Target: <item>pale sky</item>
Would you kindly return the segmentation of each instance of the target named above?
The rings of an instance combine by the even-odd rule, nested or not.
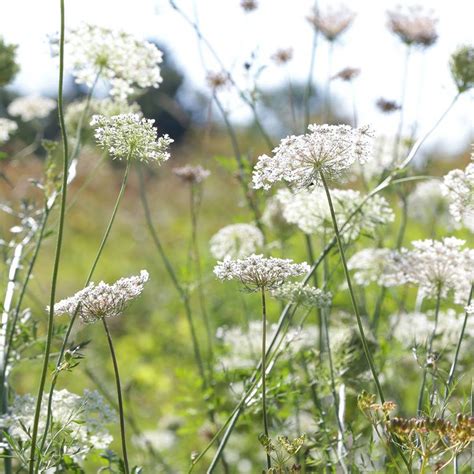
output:
[[[304,80],[308,73],[313,30],[305,19],[315,0],[259,0],[259,9],[247,15],[239,8],[240,0],[175,0],[191,16],[198,14],[201,28],[229,69],[238,76],[243,62],[255,51],[258,64],[267,65],[258,82],[264,88],[287,82],[288,72],[293,81]],[[360,67],[362,71],[356,84],[359,122],[372,124],[380,134],[393,133],[396,119],[381,118],[373,104],[380,96],[399,101],[405,48],[386,28],[386,10],[399,4],[406,5],[414,2],[383,0],[346,0],[346,4],[358,14],[353,25],[335,47],[332,71],[336,72],[346,66]],[[123,29],[143,38],[155,38],[172,52],[174,60],[184,71],[192,86],[205,89],[205,73],[201,64],[194,32],[170,6],[167,0],[66,0],[66,21],[69,26],[84,22]],[[411,56],[407,102],[407,122],[413,121],[418,102],[416,96],[421,89],[420,130],[428,128],[451,100],[456,92],[447,65],[451,53],[460,45],[474,42],[473,26],[474,2],[470,0],[424,0],[423,7],[432,9],[439,20],[439,39],[435,46],[429,49],[424,56],[417,52]],[[47,35],[59,31],[59,0],[16,0],[3,2],[0,20],[0,33],[7,41],[19,44],[19,59],[22,69],[12,87],[22,92],[47,93],[54,94],[57,77],[57,64],[50,56]],[[428,144],[432,146],[448,142],[451,151],[458,151],[474,140],[473,92],[466,93]],[[328,49],[324,40],[320,39],[315,68],[315,80],[322,85],[327,75]],[[269,58],[277,48],[293,47],[294,58],[287,71],[272,64]],[[350,89],[346,83],[334,82],[331,87],[349,114],[351,110]],[[243,120],[247,115],[246,108],[228,98],[227,103],[232,107],[234,120]],[[209,58],[205,59],[209,69],[219,69]],[[319,0],[320,9],[333,2]]]

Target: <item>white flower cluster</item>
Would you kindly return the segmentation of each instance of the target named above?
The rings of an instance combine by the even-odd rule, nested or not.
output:
[[[331,233],[333,228],[329,205],[324,191],[317,188],[313,190],[302,189],[295,192],[285,189],[278,191],[277,196],[283,206],[283,215],[287,222],[298,226],[304,233],[309,234],[317,233],[322,234],[326,232]],[[361,209],[354,214],[342,233],[344,238],[352,240],[357,238],[362,232],[371,234],[376,231],[377,226],[393,222],[394,214],[387,201],[379,195],[375,195],[365,203]],[[331,195],[338,225],[340,229],[347,220],[362,202],[364,198],[359,191],[332,189]]]
[[[424,313],[419,312],[398,314],[390,316],[393,336],[405,346],[410,347],[416,344],[425,344],[430,338],[433,332],[435,323],[433,312]],[[438,316],[438,323],[434,345],[435,350],[452,350],[456,347],[462,327],[464,319],[464,314],[458,314],[453,308],[446,311],[441,311]],[[474,338],[474,319],[468,317],[465,333],[465,346],[471,345]],[[470,343],[467,339],[471,339]]]
[[[308,21],[329,41],[335,41],[343,32],[347,30],[355,18],[355,14],[344,6],[341,6],[336,9],[328,9],[327,11],[323,12],[318,11],[308,17]]]
[[[467,165],[464,171],[458,169],[450,171],[444,178],[443,187],[443,192],[450,202],[449,210],[453,218],[457,223],[461,223],[474,232],[474,162]]]
[[[418,183],[412,192],[408,195],[407,203],[408,215],[415,220],[420,223],[432,225],[435,220],[437,224],[445,226],[449,228],[452,223],[448,210],[448,206],[443,194],[442,185],[438,180],[431,180]]]
[[[239,327],[219,327],[216,335],[225,353],[219,357],[217,367],[222,371],[254,369],[261,357],[262,331],[262,323],[258,321],[251,321],[246,329]],[[316,326],[308,325],[302,329],[290,328],[284,338],[282,345],[288,349],[281,352],[280,358],[287,359],[293,354],[300,352],[306,349],[316,347],[318,339],[318,329]],[[277,329],[277,324],[272,324],[267,327],[267,337],[269,341],[274,335]]]
[[[174,168],[173,173],[182,180],[187,183],[198,184],[202,182],[210,176],[211,172],[199,165],[197,166],[186,165],[186,166]]]
[[[463,247],[466,242],[451,236],[439,241],[429,239],[412,242],[413,250],[402,249],[397,253],[392,254],[392,275],[386,277],[391,277],[394,285],[409,283],[419,286],[419,291],[423,297],[436,298],[439,290],[442,298],[447,296],[450,291],[453,291],[455,304],[466,304],[472,283],[474,279],[474,250]]]
[[[348,269],[354,271],[354,281],[359,285],[366,286],[372,283],[376,283],[382,286],[391,286],[397,283],[393,280],[394,266],[392,259],[392,255],[394,251],[384,248],[367,248],[358,252],[351,257],[348,262]]]
[[[332,302],[332,294],[315,287],[297,282],[287,282],[282,285],[271,292],[271,295],[275,298],[295,304],[300,304],[309,307],[329,307]]]
[[[281,140],[280,145],[273,150],[274,156],[263,155],[259,157],[253,173],[253,179],[254,189],[262,188],[268,190],[275,183],[279,181],[285,181],[297,188],[307,188],[312,185],[321,185],[320,172],[329,179],[339,178],[356,160],[363,164],[368,160],[371,150],[371,133],[368,127],[354,128],[347,125],[309,125],[309,133],[297,136],[290,136]]]
[[[39,119],[47,117],[56,107],[56,101],[49,98],[37,96],[27,96],[23,97],[18,97],[10,103],[7,110],[10,115],[16,117],[20,116],[22,120],[26,122],[35,119]]]
[[[391,169],[397,165],[397,163],[394,159],[395,139],[396,138],[388,136],[377,136],[374,141],[373,152],[371,159],[362,165],[356,162],[354,167],[357,174],[361,175],[365,181],[370,181],[374,179],[378,180],[384,172]]]
[[[310,268],[307,263],[296,264],[290,259],[283,259],[271,257],[267,258],[262,255],[252,255],[246,258],[234,260],[228,259],[220,262],[215,266],[214,271],[215,275],[221,280],[238,280],[243,284],[245,288],[251,291],[255,291],[259,289],[273,290],[284,283],[289,278],[299,276],[308,272]]]
[[[121,315],[128,303],[139,296],[142,292],[145,284],[149,278],[148,271],[142,270],[139,276],[134,276],[120,279],[110,286],[102,281],[97,285],[93,283],[78,292],[74,295],[55,304],[54,309],[55,315],[68,314],[72,316],[77,310],[79,316],[84,323],[92,323],[106,317],[113,317]]]
[[[16,122],[13,121],[5,118],[0,117],[0,144],[1,144],[8,141],[10,135],[17,130],[18,126],[17,126]]]
[[[235,224],[222,227],[210,240],[210,251],[214,258],[223,260],[229,258],[234,259],[243,258],[253,254],[264,246],[264,237],[261,231],[255,226],[251,224]]]
[[[91,451],[107,449],[113,439],[105,425],[116,421],[115,413],[98,392],[85,390],[82,397],[64,389],[53,391],[52,416],[53,424],[48,433],[46,446],[54,444],[60,448],[76,462],[81,462]],[[16,396],[7,413],[0,418],[2,427],[8,429],[9,435],[18,441],[26,442],[30,441],[36,406],[36,398],[28,394],[21,396]],[[47,416],[48,395],[46,393],[44,397],[46,402],[42,405],[39,422],[39,433],[44,432]]]
[[[116,116],[108,117],[101,115],[94,115],[90,124],[95,128],[95,137],[97,142],[100,147],[109,152],[113,159],[126,160],[131,159],[146,162],[156,162],[159,164],[169,159],[170,155],[168,151],[168,146],[174,141],[167,135],[157,138],[157,129],[153,126],[154,120],[142,118],[137,114],[121,114]]]
[[[93,25],[84,24],[71,30],[66,34],[66,56],[70,61],[74,76],[77,83],[92,87],[99,73],[101,78],[108,80],[111,86],[110,94],[115,97],[125,99],[133,93],[133,87],[145,88],[150,87],[157,88],[162,81],[160,65],[162,61],[162,53],[153,43],[138,40],[133,36],[123,31],[116,31]]]

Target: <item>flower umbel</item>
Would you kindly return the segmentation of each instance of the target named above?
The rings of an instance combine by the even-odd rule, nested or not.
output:
[[[0,144],[4,143],[4,142],[8,141],[10,135],[17,130],[18,126],[17,126],[16,122],[13,121],[5,118],[0,118]]]
[[[55,304],[54,309],[55,315],[68,314],[72,316],[77,310],[79,316],[84,323],[92,323],[107,317],[113,317],[121,315],[127,305],[141,294],[145,284],[149,278],[148,271],[142,270],[139,276],[121,278],[111,285],[101,282],[97,285],[93,283],[78,292],[74,295]]]
[[[308,21],[312,24],[314,28],[321,32],[324,37],[330,42],[334,41],[344,32],[349,28],[355,17],[354,13],[344,6],[341,6],[336,9],[329,9],[325,12],[315,11],[314,13],[307,17]]]
[[[154,120],[142,118],[137,114],[129,113],[131,114],[122,114],[110,117],[99,115],[93,116],[91,124],[95,129],[95,137],[98,145],[105,150],[109,152],[113,159],[132,159],[147,162],[155,162],[159,164],[169,159],[170,155],[168,151],[168,146],[174,141],[167,135],[157,138],[157,129],[153,126]]]
[[[301,282],[287,282],[272,291],[271,295],[277,299],[310,307],[329,307],[332,302],[332,294],[328,292],[323,291],[318,288],[300,283]]]
[[[217,259],[235,258],[233,259],[243,258],[255,253],[264,245],[264,237],[261,231],[255,226],[251,224],[234,224],[221,228],[210,240],[210,253]]]
[[[184,182],[192,184],[198,184],[200,183],[210,176],[211,172],[199,165],[195,166],[186,165],[186,166],[174,168],[173,173]]]
[[[28,96],[24,97],[19,97],[11,102],[8,107],[8,113],[12,116],[20,116],[22,120],[26,122],[35,119],[39,119],[47,117],[56,106],[56,101],[45,97],[35,96]]]
[[[296,264],[290,259],[283,259],[271,257],[266,258],[261,255],[254,254],[244,259],[233,260],[229,259],[220,262],[214,267],[214,272],[218,279],[223,280],[239,280],[248,291],[256,291],[261,289],[274,290],[283,284],[287,279],[302,275],[308,272],[310,268],[307,263]]]

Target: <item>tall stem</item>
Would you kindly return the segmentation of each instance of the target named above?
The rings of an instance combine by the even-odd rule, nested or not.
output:
[[[331,111],[331,91],[330,93],[331,77],[332,63],[333,57],[334,45],[333,41],[329,41],[328,60],[328,68],[326,81],[325,96],[326,105],[325,108],[325,123],[329,123],[330,119]]]
[[[262,342],[261,367],[262,389],[262,407],[263,417],[264,433],[268,440],[269,437],[268,422],[267,418],[266,399],[266,328],[267,324],[265,290],[263,286],[261,289],[262,315]],[[271,459],[269,453],[266,453],[267,469],[271,469]]]
[[[313,74],[316,55],[318,36],[318,29],[314,27],[312,45],[311,52],[310,65],[307,80],[304,99],[304,121],[305,129],[308,127],[310,119],[310,103],[313,91]],[[316,14],[317,8],[317,0],[314,3],[314,10]]]
[[[65,9],[64,0],[60,0],[60,37],[58,99],[58,115],[61,134],[63,145],[63,178],[62,176],[60,215],[52,278],[47,333],[42,370],[40,380],[31,437],[31,448],[29,468],[29,473],[33,474],[34,471],[39,421],[41,410],[44,386],[45,386],[52,341],[54,318],[54,304],[56,297],[56,289],[58,276],[62,245],[64,227],[67,192],[68,166],[68,143],[65,123],[64,119],[63,100],[64,56],[65,22]]]
[[[348,287],[353,308],[355,314],[364,352],[372,374],[377,390],[381,402],[384,403],[385,400],[375,367],[374,363],[371,356],[367,342],[358,306],[353,288],[351,279],[346,260],[341,238],[330,193],[324,174],[320,170],[320,174],[330,210],[332,222],[336,237],[337,243],[344,272]]]

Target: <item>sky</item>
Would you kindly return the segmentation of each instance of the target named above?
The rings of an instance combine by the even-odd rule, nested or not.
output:
[[[304,81],[308,74],[313,31],[305,17],[311,10],[315,0],[259,0],[259,8],[251,13],[244,13],[239,6],[240,0],[176,0],[177,4],[190,16],[198,19],[202,31],[232,73],[241,79],[242,64],[254,54],[258,65],[267,65],[259,77],[260,87],[269,88],[287,83],[289,76],[293,82]],[[353,25],[335,46],[331,70],[331,74],[347,66],[361,68],[361,74],[355,83],[359,122],[371,124],[379,134],[391,134],[395,130],[397,117],[381,117],[374,105],[379,97],[400,101],[405,54],[404,45],[386,29],[386,11],[400,5],[413,5],[413,2],[385,0],[353,0],[345,2],[357,15]],[[206,90],[206,73],[201,60],[194,31],[170,5],[167,0],[66,0],[66,24],[72,26],[85,22],[126,30],[141,38],[156,39],[172,53],[174,62],[187,74],[189,87]],[[422,4],[438,17],[439,41],[423,54],[415,50],[409,60],[405,115],[408,126],[417,119],[420,132],[429,128],[450,102],[456,91],[449,72],[448,63],[450,55],[459,45],[474,43],[472,20],[474,16],[474,2],[470,0],[424,0]],[[57,77],[57,63],[51,58],[47,37],[59,30],[59,0],[16,0],[3,3],[0,19],[0,33],[8,41],[19,45],[18,55],[22,69],[12,87],[22,93],[55,93]],[[453,110],[426,145],[448,148],[452,152],[463,150],[467,144],[474,141],[474,92],[463,95]],[[316,82],[323,85],[328,75],[328,46],[324,40],[319,40],[314,75]],[[351,114],[351,90],[347,83],[332,82],[331,89],[339,99],[338,104]],[[294,58],[287,68],[276,67],[269,59],[277,49],[292,47]],[[247,108],[229,96],[226,101],[234,119],[241,121],[249,117]],[[206,69],[215,71],[220,69],[209,55],[205,55]],[[321,0],[317,3],[322,10],[332,2]]]

